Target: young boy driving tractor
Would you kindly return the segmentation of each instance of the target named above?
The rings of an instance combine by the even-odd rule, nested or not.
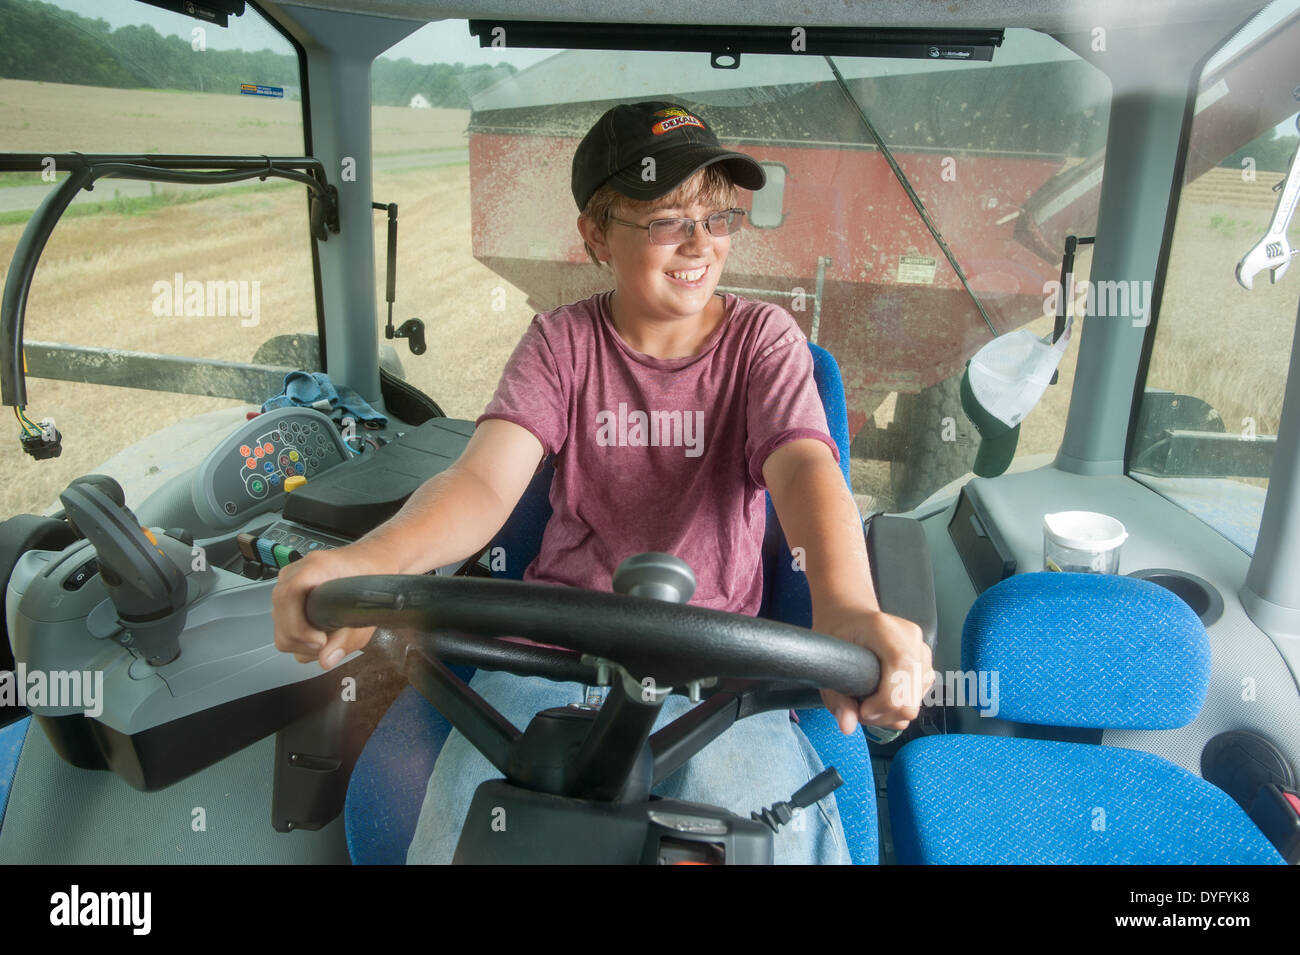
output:
[[[328,669],[369,641],[372,629],[320,632],[306,621],[303,603],[312,589],[330,579],[370,574],[419,574],[478,554],[502,527],[546,455],[553,458],[552,517],[524,580],[609,591],[613,572],[623,559],[642,552],[672,553],[691,566],[699,584],[690,604],[753,616],[760,606],[766,489],[791,547],[801,548],[812,601],[814,630],[865,646],[881,659],[880,689],[865,701],[823,690],[823,700],[846,735],[863,723],[901,729],[918,714],[919,701],[932,680],[931,655],[916,624],[881,612],[873,592],[860,515],[845,483],[814,380],[807,341],[792,316],[779,307],[715,292],[745,211],[735,208],[737,187],[760,189],[765,175],[753,158],[723,148],[699,115],[668,102],[622,105],[608,111],[584,138],[573,160],[572,188],[587,253],[612,272],[613,290],[535,317],[513,354],[469,443],[456,463],[424,484],[393,518],[348,547],[312,553],[283,569],[272,598],[276,646]],[[653,791],[660,795],[726,807],[740,813],[787,798],[822,768],[816,754],[787,713],[768,712],[739,721]],[[497,771],[455,732],[437,759],[408,862],[450,861],[474,789]],[[584,687],[479,670],[470,686],[518,726],[546,707],[585,702]],[[801,827],[784,826],[774,843],[777,862],[848,862],[848,853],[831,798]],[[669,722],[691,705],[678,695],[665,701],[659,722]]]

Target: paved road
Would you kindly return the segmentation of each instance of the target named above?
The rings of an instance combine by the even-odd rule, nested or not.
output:
[[[81,191],[72,203],[108,201],[120,197],[148,197],[156,190],[212,189],[211,185],[188,186],[119,179],[100,179],[92,191]],[[421,168],[430,168],[468,161],[468,149],[459,149],[424,154],[420,153],[377,157],[375,168],[380,171],[392,171]],[[49,193],[54,184],[0,188],[0,212],[34,211]]]

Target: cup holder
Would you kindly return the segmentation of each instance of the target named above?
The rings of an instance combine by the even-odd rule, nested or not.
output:
[[[1152,582],[1174,593],[1196,613],[1207,629],[1222,616],[1224,606],[1222,598],[1215,587],[1203,579],[1184,571],[1161,568],[1152,568],[1132,572],[1126,576]]]

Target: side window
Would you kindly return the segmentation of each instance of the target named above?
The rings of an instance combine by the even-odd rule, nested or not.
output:
[[[1207,64],[1200,86],[1161,304],[1128,462],[1130,474],[1210,524],[1248,553],[1253,553],[1272,461],[1300,299],[1300,283],[1293,271],[1272,284],[1269,264],[1279,260],[1269,249],[1279,186],[1299,145],[1297,105],[1286,69],[1300,40],[1300,5],[1290,2],[1271,6]],[[1287,234],[1294,248],[1300,241],[1294,222]]]
[[[172,357],[215,363],[287,365],[318,370],[316,305],[304,187],[278,179],[222,185],[179,185],[104,178],[74,200],[46,244],[30,292],[23,329],[28,367],[28,417],[52,419],[64,439],[61,457],[37,462],[5,444],[0,512],[44,511],[73,477],[99,469],[120,479],[131,504],[183,467],[192,466],[224,431],[219,423],[170,433],[125,455],[121,452],[160,430],[208,412],[231,424],[270,395],[234,394],[230,386],[210,387],[201,368],[168,363]],[[306,150],[298,51],[251,6],[224,28],[130,0],[32,2],[11,0],[0,6],[6,63],[0,85],[0,120],[6,152],[42,155],[103,153],[302,156]],[[0,267],[7,269],[30,215],[66,173],[53,158],[38,171],[0,172]],[[102,379],[111,368],[113,385],[86,383]]]

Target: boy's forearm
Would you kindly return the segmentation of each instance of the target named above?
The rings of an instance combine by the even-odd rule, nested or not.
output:
[[[873,586],[861,519],[838,466],[828,455],[824,460],[805,461],[792,475],[780,500],[774,493],[773,502],[790,548],[796,559],[802,559],[810,590],[814,619],[823,613],[848,609],[879,610]]]
[[[500,501],[495,493],[472,475],[453,466],[428,480],[414,492],[397,514],[358,540],[354,546],[366,548],[380,554],[395,565],[395,573],[418,574],[468,558],[483,548],[504,522],[504,517],[498,520]]]

